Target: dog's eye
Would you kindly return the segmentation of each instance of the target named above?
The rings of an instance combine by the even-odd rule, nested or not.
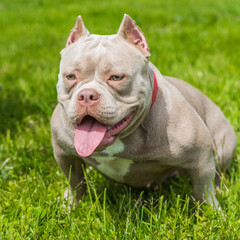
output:
[[[123,79],[124,77],[124,75],[120,76],[122,75],[112,75],[110,78],[110,80],[118,81]]]
[[[74,74],[70,74],[65,77],[69,80],[75,80],[76,78],[76,76]]]

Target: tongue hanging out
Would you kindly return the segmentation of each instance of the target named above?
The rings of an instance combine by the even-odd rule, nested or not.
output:
[[[91,117],[87,116],[82,120],[81,124],[77,125],[75,133],[74,144],[76,150],[79,155],[83,157],[87,157],[87,156],[91,155],[101,142],[102,141],[107,130],[107,126],[104,125],[98,122],[98,121]]]
[[[100,144],[104,145],[111,144],[114,140],[116,135],[124,129],[131,121],[135,115],[135,112],[133,112],[128,115],[119,122],[111,126],[107,126],[102,124],[92,117],[90,116],[85,116],[81,123],[76,126],[75,136],[74,141],[74,145],[77,152],[81,157],[87,157],[91,155]]]

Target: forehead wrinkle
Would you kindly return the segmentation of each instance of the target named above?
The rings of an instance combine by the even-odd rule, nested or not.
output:
[[[103,63],[98,64],[98,66],[100,73],[105,75],[111,72],[113,68],[113,64],[107,62],[103,62]]]
[[[101,40],[95,48],[94,50],[94,54],[95,62],[98,63],[100,62],[102,55],[105,55],[106,53],[106,44],[103,43],[103,40]]]
[[[77,70],[79,72],[87,72],[92,71],[93,67],[94,69],[95,64],[92,60],[92,57],[89,55],[86,56],[82,55],[84,56],[79,56],[76,58],[68,59],[67,61],[67,65],[66,63],[64,69],[68,69],[68,71],[72,71]]]
[[[128,65],[132,63],[129,59],[129,54],[133,54],[137,61],[139,61],[141,57],[139,55],[137,51],[136,52],[131,49],[128,50],[128,52],[124,51],[126,47],[125,44],[120,45],[117,40],[115,35],[108,36],[90,35],[90,38],[88,38],[79,43],[78,51],[76,48],[79,53],[76,60],[76,68],[84,71],[85,69],[92,70],[101,74],[106,74],[112,71],[119,72],[126,71]],[[118,46],[116,47],[116,43]]]
[[[112,61],[107,61],[105,60],[107,51],[111,42],[110,39],[104,36],[101,36],[95,40],[89,47],[90,50],[91,48],[91,60],[89,59],[94,65],[96,67],[95,71],[98,71],[104,74],[106,74],[110,72],[113,66],[114,65],[110,62]]]

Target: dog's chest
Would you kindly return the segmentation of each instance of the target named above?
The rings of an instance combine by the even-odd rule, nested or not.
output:
[[[98,164],[95,165],[95,168],[99,170],[100,172],[114,180],[121,183],[124,183],[124,176],[129,172],[130,168],[130,166],[133,162],[133,160],[117,157],[116,155],[123,152],[124,150],[124,145],[118,138],[114,143],[101,152],[96,152],[90,157],[96,160]]]

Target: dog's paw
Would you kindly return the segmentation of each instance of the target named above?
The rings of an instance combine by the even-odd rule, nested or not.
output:
[[[69,189],[66,189],[64,193],[64,204],[63,204],[65,208],[66,208],[70,211],[74,205],[74,196]]]

